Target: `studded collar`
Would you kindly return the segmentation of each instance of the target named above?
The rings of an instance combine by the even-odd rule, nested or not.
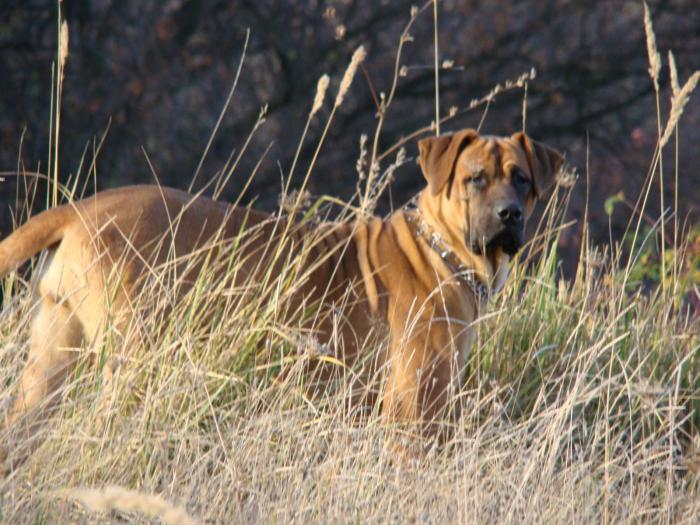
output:
[[[440,257],[458,281],[475,295],[479,302],[487,302],[491,295],[489,287],[478,279],[474,270],[463,264],[449,245],[438,232],[434,231],[425,221],[417,204],[417,195],[403,206],[404,216],[415,237],[423,238],[434,252]]]

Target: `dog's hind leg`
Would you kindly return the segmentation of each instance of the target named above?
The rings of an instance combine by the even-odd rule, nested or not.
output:
[[[81,323],[66,303],[59,302],[49,295],[44,295],[41,300],[31,328],[31,339],[28,360],[21,379],[16,400],[10,412],[7,426],[2,437],[3,443],[9,450],[0,451],[0,460],[6,463],[9,459],[13,464],[20,463],[33,448],[37,432],[54,411],[61,394],[60,388],[74,369],[79,355],[77,349],[83,343],[83,332]]]

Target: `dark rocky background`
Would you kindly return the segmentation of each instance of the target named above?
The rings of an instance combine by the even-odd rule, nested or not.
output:
[[[280,189],[280,169],[288,170],[314,95],[317,79],[325,72],[332,76],[332,96],[354,49],[361,44],[368,50],[367,58],[333,124],[311,182],[311,191],[348,197],[355,189],[360,134],[374,131],[376,108],[374,96],[389,90],[399,35],[410,18],[411,1],[179,0],[144,2],[137,0],[66,0],[62,5],[70,29],[70,53],[66,64],[61,119],[61,178],[78,171],[85,147],[89,164],[94,144],[112,121],[97,164],[99,188],[154,180],[143,152],[146,151],[162,184],[187,188],[236,74],[247,27],[252,33],[239,85],[203,168],[201,181],[221,169],[233,151],[241,148],[263,105],[268,105],[267,121],[258,131],[223,196],[234,199],[265,150],[272,143],[248,194],[261,208],[274,209]],[[531,135],[566,152],[569,163],[585,174],[587,144],[593,233],[600,243],[620,234],[630,215],[623,205],[616,208],[610,230],[603,200],[621,190],[633,201],[647,173],[656,140],[656,104],[649,76],[641,2],[618,0],[440,0],[440,60],[453,60],[453,67],[441,72],[441,108],[464,107],[497,84],[536,67],[537,77],[528,87],[527,130]],[[0,170],[46,170],[52,69],[56,53],[56,3],[36,0],[4,0],[0,4]],[[381,145],[385,148],[434,119],[433,36],[432,7],[417,18],[401,62],[408,67],[386,120]],[[670,96],[666,52],[674,50],[682,83],[700,64],[700,6],[696,0],[658,0],[649,2],[664,67],[662,71],[662,114],[667,116]],[[682,119],[680,147],[680,214],[697,222],[700,179],[700,95],[694,94]],[[506,135],[521,128],[522,90],[502,93],[490,106],[482,130]],[[390,192],[394,203],[402,202],[422,186],[422,180],[413,162],[400,169]],[[16,182],[10,178],[0,185],[0,230],[5,235],[10,228],[11,208],[15,206]],[[331,104],[327,103],[311,130],[302,152],[301,167],[307,166]],[[442,128],[447,130],[479,124],[484,107],[461,115]],[[673,141],[666,148],[667,203],[673,200]],[[585,185],[579,182],[570,211],[573,217],[583,216]],[[578,230],[573,227],[561,242],[564,253],[577,250]],[[658,195],[652,194],[649,215],[658,216]],[[408,145],[408,155],[416,156],[414,141]]]

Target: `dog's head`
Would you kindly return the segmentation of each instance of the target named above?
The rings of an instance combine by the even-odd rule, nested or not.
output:
[[[475,130],[467,129],[452,134],[423,139],[419,143],[419,163],[428,184],[426,192],[430,207],[439,218],[441,225],[450,230],[451,236],[464,240],[466,247],[475,253],[484,255],[499,248],[508,255],[514,255],[524,243],[524,226],[534,207],[534,203],[552,183],[563,161],[562,155],[555,150],[533,140],[521,132],[508,137],[480,136]]]

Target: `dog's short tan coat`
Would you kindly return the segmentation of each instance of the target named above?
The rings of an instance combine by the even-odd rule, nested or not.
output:
[[[352,365],[365,349],[365,338],[378,318],[388,330],[390,348],[377,365],[389,364],[382,400],[382,412],[388,420],[417,422],[430,431],[429,423],[442,415],[454,389],[459,387],[474,334],[473,324],[480,311],[479,297],[453,274],[455,270],[429,242],[429,235],[437,234],[461,265],[474,271],[478,280],[494,290],[502,285],[523,221],[495,216],[495,208],[516,202],[527,219],[541,191],[551,183],[562,162],[560,154],[519,132],[511,137],[480,136],[471,129],[455,133],[421,140],[419,162],[428,185],[417,197],[417,210],[400,209],[385,219],[375,218],[344,224],[325,223],[312,232],[309,228],[295,229],[291,237],[301,242],[311,232],[317,237],[306,258],[310,261],[330,252],[325,263],[315,265],[297,289],[295,301],[322,301],[325,306],[336,304],[349,285],[354,287],[355,300],[345,307],[341,328],[322,322],[315,328],[319,339],[328,341],[334,330],[332,349],[338,358]],[[38,309],[32,326],[30,354],[9,419],[10,430],[20,424],[29,433],[54,402],[50,400],[73,369],[78,355],[75,349],[98,339],[109,317],[129,321],[130,305],[145,274],[169,257],[180,257],[207,246],[214,239],[246,238],[240,257],[248,255],[236,280],[257,279],[270,256],[266,249],[287,225],[266,215],[179,191],[155,186],[138,186],[102,192],[81,201],[53,209],[35,216],[0,243],[0,274],[5,274],[42,249],[49,249],[37,282]],[[413,226],[420,222],[428,227],[425,235]],[[200,265],[187,269],[194,280]],[[287,241],[287,250],[294,250],[294,241]],[[104,293],[109,281],[114,293]]]

